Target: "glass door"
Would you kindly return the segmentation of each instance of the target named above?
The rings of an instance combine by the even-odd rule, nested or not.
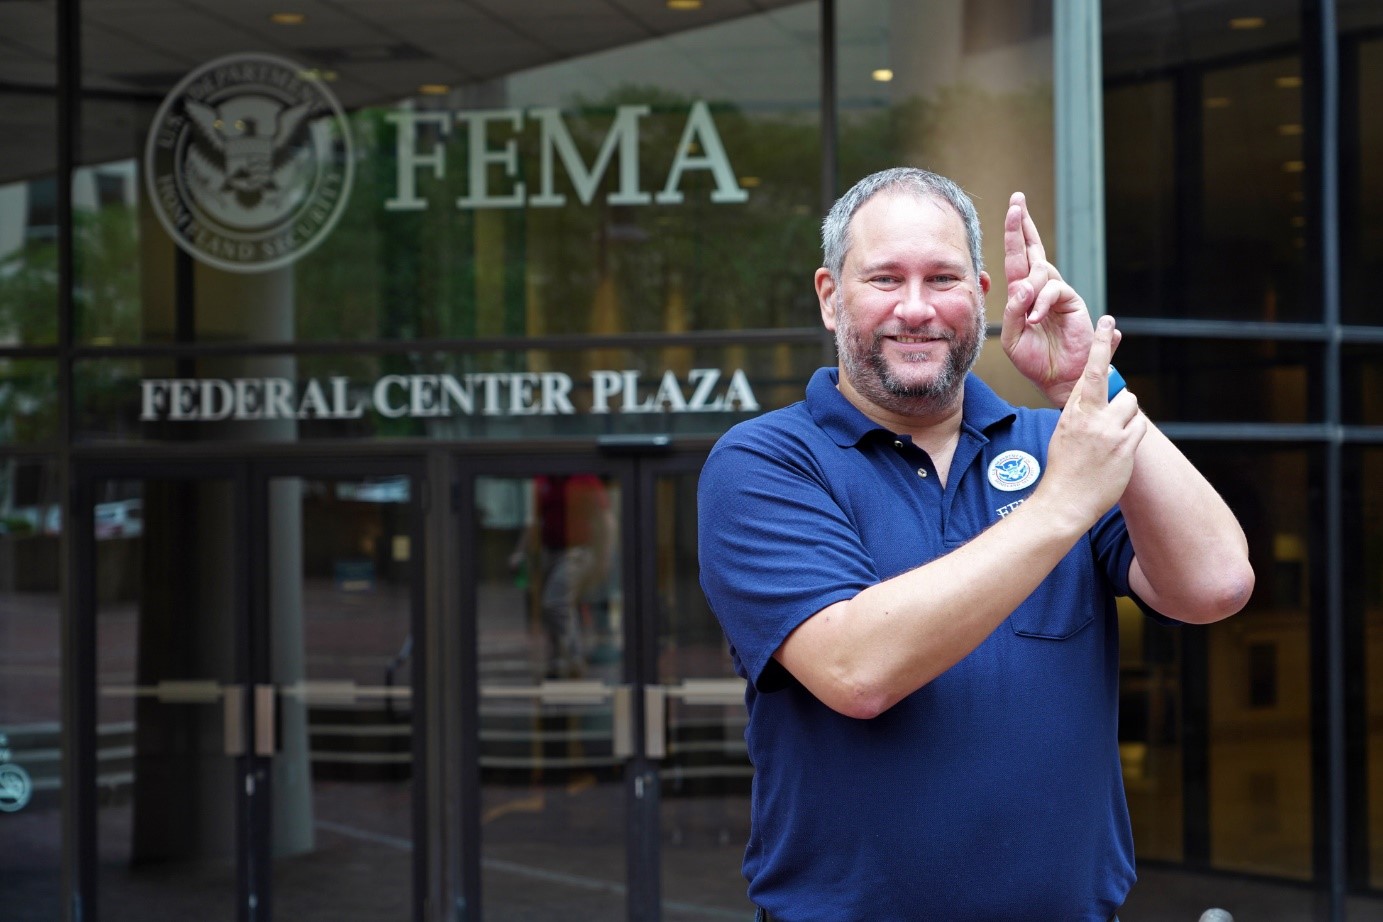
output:
[[[480,777],[473,822],[478,828],[483,919],[570,922],[625,919],[628,803],[625,791],[629,759],[633,752],[632,700],[628,680],[626,602],[623,568],[625,483],[618,473],[601,464],[508,465],[504,471],[478,472],[469,477],[471,508],[469,536],[471,579],[462,579],[472,606],[477,697],[473,742]]]
[[[702,456],[595,455],[508,459],[500,467],[469,461],[462,470],[463,584],[475,660],[467,664],[476,688],[471,742],[477,761],[469,833],[477,860],[472,895],[484,920],[648,920],[743,919],[752,916],[738,868],[747,832],[749,770],[743,740],[743,683],[734,676],[720,630],[701,598],[696,569],[695,487]]]
[[[699,586],[696,489],[703,455],[656,459],[640,466],[641,486],[646,495],[642,523],[644,555],[645,610],[649,625],[649,680],[644,692],[647,729],[645,746],[659,776],[658,840],[661,881],[660,919],[664,922],[692,922],[709,919],[747,919],[753,917],[740,867],[749,830],[749,798],[752,772],[744,736],[747,721],[744,681],[735,674],[728,646]]]
[[[274,919],[395,920],[418,918],[414,868],[420,868],[421,742],[414,688],[420,678],[416,639],[421,636],[420,477],[393,465],[367,470],[355,464],[337,474],[317,463],[300,472],[267,470],[255,478],[254,520],[262,597],[257,604],[268,616],[255,645],[256,745],[270,757],[272,798],[266,859]]]
[[[77,582],[85,593],[95,682],[86,754],[88,821],[95,831],[94,883],[102,922],[159,918],[238,919],[242,848],[255,781],[248,743],[246,594],[243,579],[244,492],[233,471],[204,469],[196,473],[116,474],[83,480],[76,519],[85,548],[86,572]]]
[[[80,587],[76,609],[82,648],[94,659],[93,683],[84,693],[79,822],[95,849],[76,877],[102,922],[156,918],[214,920],[326,919],[361,922],[421,919],[419,825],[422,783],[418,752],[415,639],[421,618],[419,476],[402,465],[301,466],[236,463],[154,467],[113,462],[84,469],[78,479]]]

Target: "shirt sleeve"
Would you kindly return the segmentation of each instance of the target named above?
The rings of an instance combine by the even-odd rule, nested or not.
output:
[[[727,637],[739,668],[762,691],[771,691],[790,679],[772,657],[789,633],[808,618],[835,602],[850,598],[880,580],[853,524],[834,497],[809,451],[796,451],[771,438],[762,441],[742,435],[721,440],[702,469],[698,492],[699,553],[701,586]]]

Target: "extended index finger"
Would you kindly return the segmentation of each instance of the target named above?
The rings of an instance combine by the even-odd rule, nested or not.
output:
[[[1022,192],[1015,192],[1011,197],[1004,225],[1004,263],[1006,280],[1010,284],[1027,277],[1031,270],[1025,224],[1032,223],[1027,215],[1025,198]]]
[[[1108,404],[1108,380],[1111,360],[1116,341],[1116,333],[1114,317],[1107,315],[1102,315],[1097,322],[1086,365],[1082,373],[1080,387],[1080,399],[1082,404],[1089,404],[1093,406],[1104,406]]]

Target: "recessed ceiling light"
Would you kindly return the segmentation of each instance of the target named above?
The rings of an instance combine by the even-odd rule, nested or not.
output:
[[[1287,173],[1300,173],[1305,171],[1305,163],[1301,160],[1291,160],[1283,163],[1283,171]]]
[[[1278,88],[1289,89],[1300,88],[1302,84],[1302,80],[1299,76],[1291,75],[1286,76],[1280,76],[1275,79],[1275,84]]]
[[[1299,136],[1303,134],[1303,128],[1302,124],[1290,123],[1288,124],[1282,124],[1278,126],[1278,133],[1285,137]]]
[[[666,7],[671,10],[677,10],[681,11],[692,10],[696,10],[702,8],[702,0],[666,0]]]
[[[306,20],[305,14],[297,12],[277,12],[270,15],[270,21],[279,25],[302,25]]]
[[[444,95],[450,91],[451,87],[447,84],[435,83],[421,84],[418,88],[419,94],[435,96]]]
[[[1228,97],[1207,97],[1204,102],[1205,109],[1224,109],[1230,107],[1232,100]]]
[[[744,176],[738,178],[739,185],[743,188],[755,188],[760,186],[762,182],[761,178],[757,176]]]
[[[1238,17],[1230,20],[1229,25],[1231,29],[1240,30],[1247,30],[1263,28],[1266,24],[1266,20],[1261,17],[1252,16],[1250,17]]]
[[[888,82],[892,81],[894,77],[894,73],[891,69],[885,68],[878,68],[871,72],[872,79],[878,82]]]

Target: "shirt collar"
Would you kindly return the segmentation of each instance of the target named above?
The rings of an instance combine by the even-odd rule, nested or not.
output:
[[[870,419],[847,399],[838,389],[838,367],[822,367],[814,373],[806,387],[806,406],[815,422],[838,446],[845,447],[855,445],[872,432],[889,432]],[[963,423],[984,433],[994,425],[1017,416],[1014,407],[998,396],[982,379],[972,373],[967,375],[963,403]]]

